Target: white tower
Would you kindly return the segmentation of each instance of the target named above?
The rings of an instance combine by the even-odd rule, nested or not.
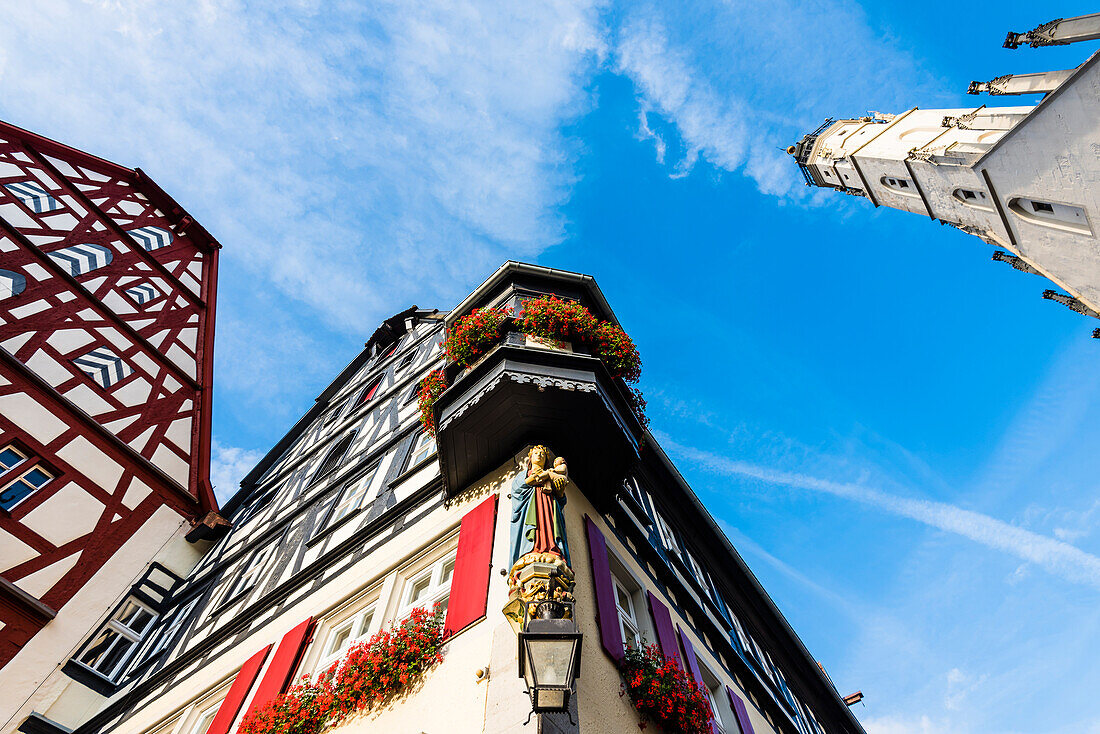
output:
[[[994,95],[1045,94],[1037,105],[927,110],[914,108],[899,114],[877,114],[855,119],[828,120],[787,150],[797,161],[808,184],[868,198],[875,207],[883,205],[920,214],[975,235],[1000,249],[992,257],[1024,271],[1045,276],[1066,291],[1047,290],[1042,295],[1093,318],[1100,318],[1100,51],[1075,69],[999,77],[988,82],[971,82],[968,92]],[[1004,47],[1058,45],[1100,38],[1100,14],[1051,21],[1025,34],[1009,33]]]

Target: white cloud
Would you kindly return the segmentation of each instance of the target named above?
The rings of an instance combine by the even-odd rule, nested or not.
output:
[[[505,12],[497,4],[319,2],[312,0],[263,5],[217,0],[194,3],[66,2],[12,5],[0,30],[1,115],[6,119],[129,165],[140,165],[187,206],[227,246],[222,257],[247,261],[264,285],[319,311],[336,328],[362,332],[364,314],[370,314],[368,329],[413,296],[438,290],[441,300],[460,294],[508,255],[532,257],[564,236],[560,207],[571,191],[575,147],[560,127],[587,108],[587,79],[603,53],[596,4],[585,0],[513,5]]]
[[[212,446],[210,471],[212,483],[219,503],[224,504],[239,488],[240,482],[244,477],[260,460],[265,452],[258,450],[248,450],[240,448],[222,445],[215,439]]]
[[[934,721],[927,715],[912,718],[890,716],[861,719],[867,734],[951,734],[962,731],[947,722],[939,721]]]
[[[672,452],[712,473],[749,478],[772,484],[818,492],[862,503],[969,539],[985,546],[1032,563],[1067,580],[1100,589],[1100,559],[1060,540],[1043,536],[977,512],[940,502],[898,496],[858,484],[833,481],[803,474],[781,471],[734,460],[695,448],[683,446],[666,436],[658,435],[658,440]]]
[[[670,173],[674,178],[688,174],[700,158],[722,171],[743,171],[764,194],[789,197],[804,196],[792,163],[783,149],[827,116],[862,115],[871,107],[911,107],[916,94],[936,88],[908,51],[877,28],[873,28],[858,5],[847,0],[754,2],[718,0],[685,5],[636,3],[626,13],[613,50],[618,70],[633,80],[642,110],[664,117],[675,126],[683,143],[683,154]],[[810,29],[827,29],[828,40]]]

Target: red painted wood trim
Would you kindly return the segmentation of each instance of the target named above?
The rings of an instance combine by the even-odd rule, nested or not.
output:
[[[247,711],[246,716],[256,711],[286,690],[300,661],[301,655],[310,638],[313,627],[313,618],[310,617],[286,633],[280,642],[265,673],[258,686]]]
[[[15,657],[25,644],[39,632],[56,614],[55,610],[36,599],[5,579],[0,578],[0,619],[5,624],[0,634],[0,669]]]
[[[745,705],[743,701],[731,688],[727,686],[726,691],[738,725],[739,731],[737,734],[755,734]]]
[[[58,185],[76,199],[120,238],[137,257],[173,286],[175,290],[200,309],[205,306],[200,299],[189,289],[158,260],[134,241],[133,237],[128,233],[112,218],[104,212],[82,191],[67,178],[49,161],[28,143],[24,141],[22,145],[26,153],[53,178]]]
[[[18,127],[9,123],[0,121],[0,136],[12,138],[24,144],[32,144],[37,148],[44,151],[49,155],[75,160],[79,165],[89,167],[108,174],[117,176],[128,181],[136,181],[136,171],[56,141]]]
[[[165,191],[139,167],[135,169],[137,188],[162,211],[167,215],[179,215],[175,225],[180,228],[181,236],[185,232],[192,243],[208,252],[213,252],[221,248],[221,244],[200,224],[188,215],[187,211],[169,194]],[[179,225],[185,220],[190,220],[183,228]]]
[[[218,270],[218,250],[209,251],[206,277],[202,279],[200,296],[206,305],[205,311],[199,315],[201,338],[196,345],[196,362],[201,394],[195,402],[201,406],[198,420],[192,420],[191,478],[193,486],[197,486],[199,499],[207,511],[218,511],[219,507],[210,478],[210,468],[212,437],[212,403],[214,358],[215,316]]]
[[[185,488],[78,407],[4,349],[0,349],[0,369],[0,373],[9,379],[15,387],[31,396],[39,404],[49,407],[54,415],[62,418],[66,424],[86,437],[129,469],[150,487],[158,487],[186,500],[188,507],[193,507],[197,500]]]
[[[488,589],[498,496],[493,495],[465,514],[461,522],[457,552],[443,634],[445,639],[461,631],[486,615]]]
[[[19,245],[29,252],[44,267],[69,286],[70,290],[76,293],[103,319],[110,322],[142,349],[148,357],[172,374],[178,380],[194,390],[199,389],[199,383],[153,346],[150,342],[99,300],[83,285],[45,253],[28,240],[24,234],[0,216],[0,228]]]
[[[676,635],[668,608],[649,591],[647,591],[648,604],[655,628],[658,644],[663,654],[682,666],[684,666],[679,652]]]
[[[238,673],[219,709],[206,734],[228,734],[230,728],[236,719],[241,707],[255,680],[272,646],[268,645],[247,660]]]
[[[586,513],[584,520],[589,549],[596,600],[596,611],[603,650],[617,663],[622,663],[624,656],[624,647],[615,599],[615,593],[610,572],[606,541],[602,533],[590,517]]]

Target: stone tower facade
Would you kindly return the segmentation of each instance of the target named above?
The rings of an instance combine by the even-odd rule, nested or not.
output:
[[[807,184],[867,198],[874,205],[905,210],[963,230],[998,248],[992,257],[1022,271],[1044,276],[1060,288],[1046,290],[1042,295],[1092,318],[1100,318],[1100,52],[1073,69],[1007,76],[970,84],[969,93],[995,96],[1043,94],[1038,104],[1022,106],[984,104],[969,108],[921,110],[915,107],[897,114],[875,114],[859,118],[829,120],[788,149],[800,167]],[[1025,34],[1010,33],[1004,47],[1059,45],[1100,38],[1100,14],[1053,21]]]

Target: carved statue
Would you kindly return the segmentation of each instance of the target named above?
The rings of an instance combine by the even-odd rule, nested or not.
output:
[[[509,601],[502,611],[516,631],[521,631],[526,619],[534,617],[546,603],[560,603],[559,614],[571,619],[575,576],[570,565],[563,510],[565,503],[565,488],[568,482],[568,468],[564,457],[553,458],[551,468],[547,468],[551,454],[545,446],[535,445],[528,453],[523,470],[513,480],[511,491],[512,510],[511,519],[511,567],[508,573]]]
[[[525,470],[515,477],[511,491],[512,499],[511,534],[511,561],[513,566],[530,553],[555,556],[569,566],[569,555],[562,509],[565,503],[565,486],[568,481],[568,469],[565,459],[560,456],[553,460],[552,468],[546,468],[550,455],[546,446],[536,445],[528,453]],[[540,558],[536,560],[552,561],[552,558]]]

